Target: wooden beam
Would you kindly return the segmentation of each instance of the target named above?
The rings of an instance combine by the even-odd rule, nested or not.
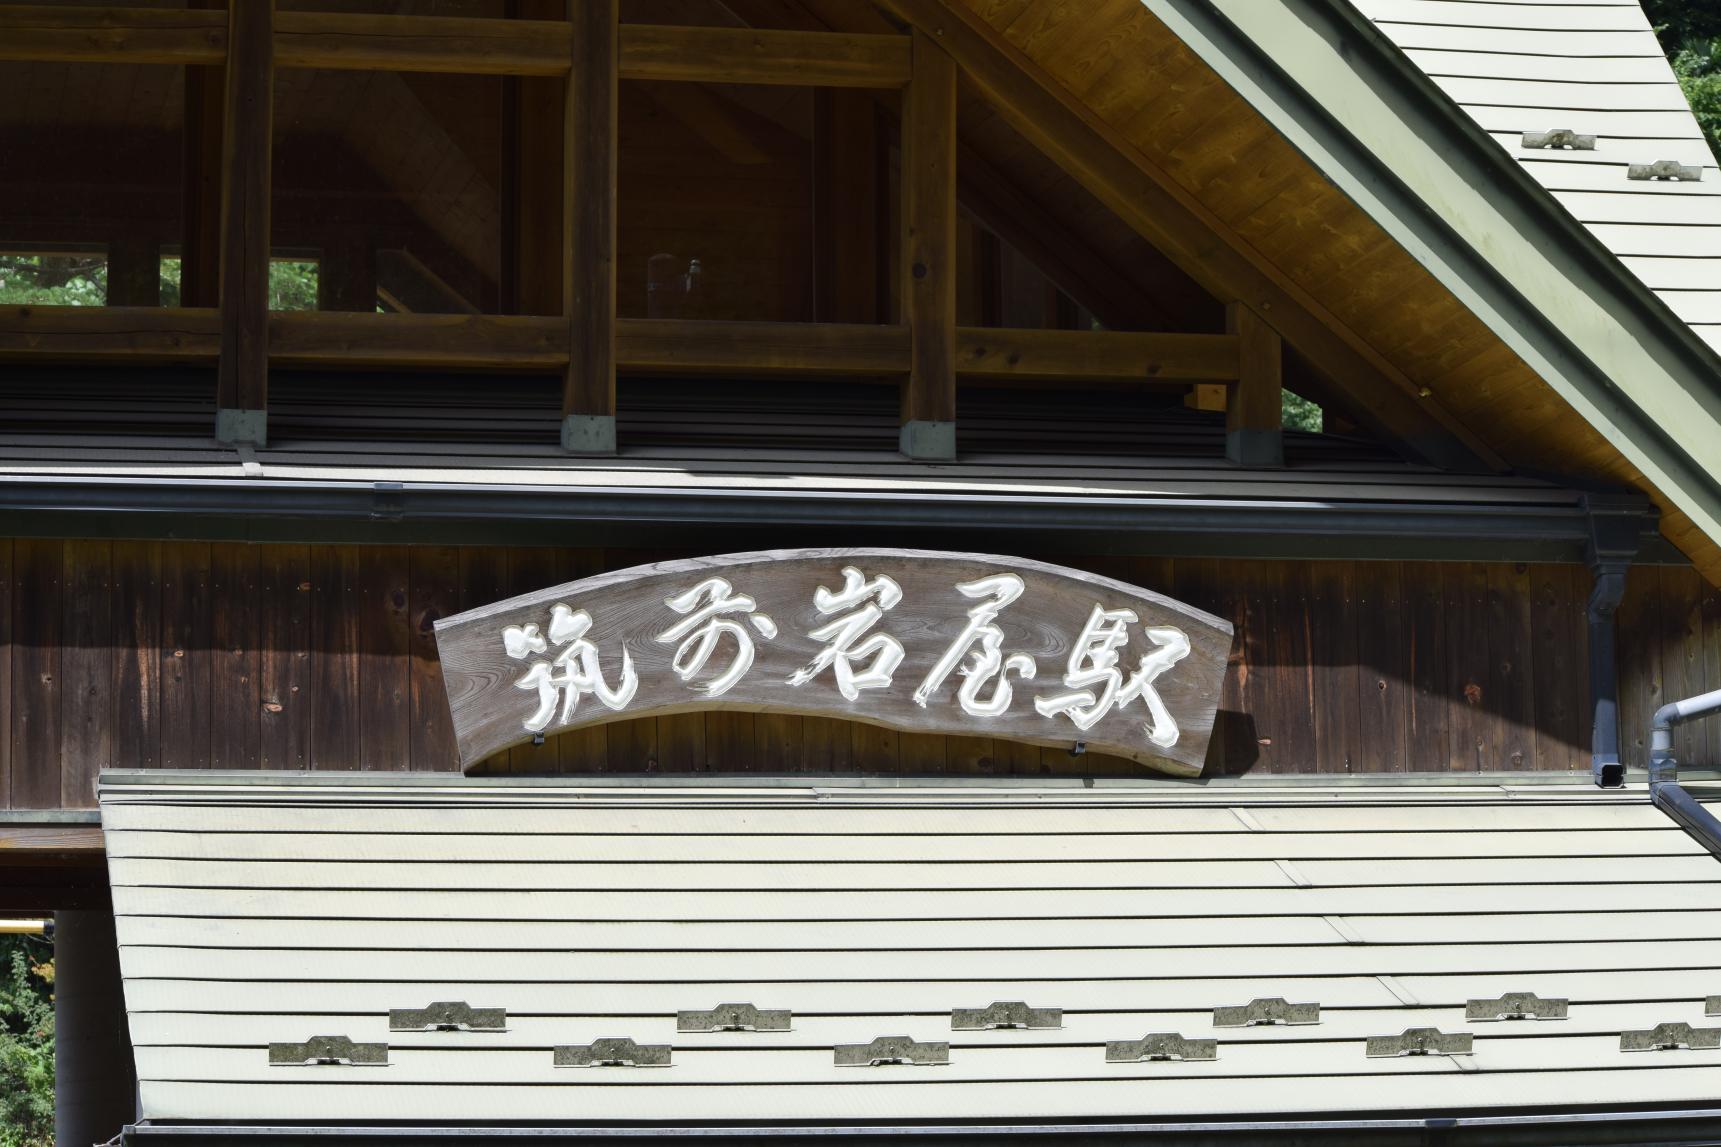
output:
[[[975,14],[948,0],[881,0],[889,8],[943,46],[982,95],[1008,123],[1216,297],[1246,299],[1270,317],[1276,328],[1351,396],[1359,414],[1369,415],[1378,434],[1434,464],[1453,469],[1500,468],[1504,464],[1474,435],[1368,343],[1271,264],[1189,192],[1017,49],[1003,41]]]
[[[1234,301],[1227,309],[1227,329],[1238,340],[1238,380],[1227,402],[1226,454],[1229,460],[1241,466],[1272,467],[1284,465],[1282,408],[1283,349],[1280,336],[1252,307]]]
[[[567,365],[568,325],[564,317],[342,312],[273,312],[268,317],[268,346],[271,365],[320,368],[373,367],[464,370],[560,370]],[[910,331],[899,325],[620,318],[616,324],[615,360],[621,373],[874,379],[899,385],[909,372]],[[955,370],[964,385],[994,382],[1143,383],[1232,382],[1238,377],[1238,340],[1235,336],[966,327],[956,330]],[[0,308],[0,360],[38,362],[115,361],[210,363],[219,355],[221,326],[218,311],[194,308],[97,308],[63,306]]]
[[[1229,335],[990,328],[962,328],[958,331],[955,369],[964,381],[983,379],[1145,383],[1178,383],[1235,380],[1239,369],[1239,339]]]
[[[562,77],[569,73],[570,29],[565,21],[536,21],[467,17],[403,16],[326,12],[282,11],[277,18],[276,46],[278,67],[332,70],[374,70]],[[575,9],[583,7],[583,0],[576,0]]]
[[[898,35],[875,35],[727,27],[675,27],[632,23],[623,27],[621,46],[621,74],[628,79],[886,89],[900,88],[910,81],[910,37]]]
[[[899,383],[908,369],[910,337],[906,328],[890,325],[622,319],[617,324],[618,363],[630,373],[828,376],[874,377]]]
[[[70,306],[11,306],[0,308],[0,361],[184,363],[210,363],[218,356],[220,345],[220,317],[214,308],[165,308],[161,307],[97,308]]]
[[[956,64],[930,34],[918,30],[913,37],[913,77],[905,94],[902,138],[903,238],[903,308],[911,336],[910,375],[903,394],[900,446],[909,458],[947,460],[955,458],[955,356],[957,261],[956,195]]]
[[[567,87],[564,118],[563,227],[563,283],[570,358],[564,378],[561,439],[564,450],[582,454],[615,453],[615,330],[618,146],[618,0],[581,0],[571,6],[569,55],[572,71]]]
[[[276,312],[269,316],[270,364],[295,367],[376,367],[467,370],[562,370],[567,364],[567,323],[558,317],[445,314],[395,314],[320,312]]]
[[[101,827],[94,824],[11,824],[0,822],[0,864],[29,864],[37,866],[100,864],[105,848]]]
[[[247,0],[229,5],[229,51],[225,75],[220,271],[221,350],[217,376],[217,439],[224,442],[262,444],[267,438],[267,331],[270,237],[269,213],[273,84],[272,39],[273,0]]]
[[[225,12],[188,9],[112,7],[82,7],[45,5],[0,5],[0,61],[109,62],[198,66],[221,66],[227,50],[228,24]]]

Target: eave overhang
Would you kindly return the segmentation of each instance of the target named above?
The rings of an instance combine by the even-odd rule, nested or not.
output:
[[[1483,321],[1712,540],[1721,539],[1721,359],[1345,0],[1292,0],[1272,5],[1243,0],[1143,0],[1145,5],[1317,167]]]

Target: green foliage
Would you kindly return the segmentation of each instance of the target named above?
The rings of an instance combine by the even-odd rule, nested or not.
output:
[[[1285,429],[1319,432],[1323,431],[1324,417],[1320,406],[1288,390],[1282,390],[1282,423]]]
[[[0,254],[0,305],[62,305],[101,306],[107,303],[107,261],[102,253],[76,256]],[[270,310],[316,310],[318,267],[315,261],[275,261],[270,264],[269,303]],[[181,302],[181,260],[176,257],[163,257],[160,266],[160,305],[177,307]]]
[[[52,987],[53,969],[51,944],[35,936],[0,935],[0,1147],[53,1147],[54,1087],[54,1017]]]
[[[1714,154],[1721,157],[1721,0],[1644,0],[1644,8]]]

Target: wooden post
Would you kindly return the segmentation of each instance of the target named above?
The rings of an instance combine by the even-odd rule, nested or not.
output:
[[[273,64],[273,0],[249,0],[229,6],[229,48],[225,79],[220,269],[221,345],[217,385],[217,440],[227,443],[265,444],[267,433],[267,333],[270,227],[269,210],[271,155]]]
[[[561,439],[564,450],[579,454],[614,454],[616,450],[615,346],[617,134],[619,36],[618,0],[574,0],[571,10],[571,70],[565,106],[563,213],[565,308],[569,329],[570,358],[565,379]]]
[[[216,308],[219,304],[220,209],[222,173],[224,68],[194,65],[185,67],[184,102],[183,207],[179,306]],[[191,0],[189,8],[220,9],[224,0]]]
[[[160,244],[154,238],[128,236],[114,239],[108,246],[106,305],[111,306],[160,306]]]
[[[816,281],[815,320],[820,322],[873,323],[880,322],[880,290],[877,104],[870,93],[843,89],[818,89],[815,93],[815,177],[814,192]]]
[[[912,459],[953,460],[956,452],[955,415],[956,246],[956,64],[931,36],[917,28],[913,34],[912,78],[905,94],[902,170],[904,203],[903,312],[911,331],[911,366],[903,397],[900,442],[902,452]]]
[[[1282,345],[1280,336],[1253,308],[1235,301],[1227,309],[1227,330],[1238,337],[1239,365],[1238,382],[1227,406],[1226,458],[1239,466],[1275,467],[1284,465],[1282,425]]]
[[[377,275],[376,252],[364,227],[341,230],[331,233],[321,249],[317,281],[317,310],[374,313],[377,302]]]
[[[562,269],[562,143],[566,80],[557,77],[519,76],[505,79],[502,251],[503,313],[554,316],[564,314]],[[511,0],[506,12],[512,19],[541,21],[566,20],[566,0]]]

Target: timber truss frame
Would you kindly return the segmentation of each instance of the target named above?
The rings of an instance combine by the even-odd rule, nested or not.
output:
[[[184,307],[14,308],[0,315],[0,359],[216,363],[218,441],[265,445],[270,366],[560,370],[563,376],[561,444],[573,454],[614,454],[617,373],[877,378],[902,388],[900,446],[908,457],[942,462],[956,457],[957,384],[1008,381],[1225,387],[1228,458],[1248,467],[1283,464],[1279,397],[1287,336],[1370,428],[1408,454],[1451,470],[1502,468],[1474,436],[1190,197],[955,0],[883,0],[899,24],[862,5],[816,5],[826,30],[623,25],[616,0],[547,0],[523,14],[562,9],[562,19],[493,19],[274,11],[274,0],[247,0],[219,10],[0,6],[0,60],[186,65],[190,133],[220,155],[219,171],[188,183]],[[457,72],[559,80],[563,84],[559,316],[268,312],[267,303],[273,74],[280,68]],[[616,317],[617,85],[623,80],[794,85],[897,93],[902,109],[900,324],[720,322]],[[975,88],[1016,130],[1228,308],[1224,334],[960,328],[956,324],[958,81]],[[213,174],[220,188],[218,218],[207,201]],[[868,30],[831,28],[845,19]]]

